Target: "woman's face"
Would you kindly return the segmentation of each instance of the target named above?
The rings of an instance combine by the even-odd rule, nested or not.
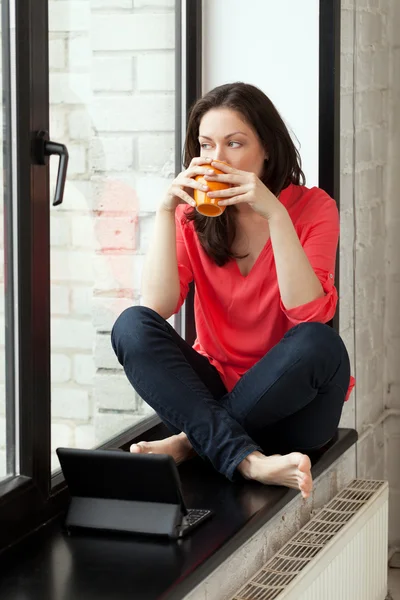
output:
[[[253,128],[244,121],[241,114],[231,109],[226,108],[210,109],[200,121],[199,131],[200,157],[210,157],[215,160],[220,160],[227,163],[236,169],[255,173],[259,177],[263,174],[264,160],[268,158],[259,138]]]

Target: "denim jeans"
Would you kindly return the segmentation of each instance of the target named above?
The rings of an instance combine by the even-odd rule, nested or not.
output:
[[[168,322],[152,309],[137,306],[126,309],[117,319],[112,332],[112,344],[117,357],[134,389],[157,413],[172,433],[185,432],[196,453],[210,461],[217,470],[232,480],[237,476],[236,468],[247,455],[256,450],[269,454],[295,451],[308,452],[322,447],[335,435],[349,384],[350,368],[347,351],[339,335],[329,326],[319,323],[303,323],[290,329],[278,344],[242,376],[232,391],[228,393],[217,370],[207,360],[182,339]]]

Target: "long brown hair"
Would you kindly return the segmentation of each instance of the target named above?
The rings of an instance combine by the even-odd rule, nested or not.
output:
[[[299,154],[281,117],[271,100],[258,88],[252,85],[240,82],[220,85],[207,93],[195,103],[190,112],[184,148],[183,163],[186,169],[194,157],[200,156],[200,146],[198,138],[201,119],[209,110],[217,108],[229,108],[241,114],[244,119],[256,132],[269,157],[264,164],[264,169],[260,179],[276,196],[291,183],[304,186],[305,177],[301,167],[301,160]],[[232,259],[241,257],[232,252],[232,247],[236,234],[236,225],[237,207],[232,205],[227,207],[220,217],[212,218],[201,215],[194,209],[186,210],[186,219],[193,222],[202,247],[218,266],[222,266]]]

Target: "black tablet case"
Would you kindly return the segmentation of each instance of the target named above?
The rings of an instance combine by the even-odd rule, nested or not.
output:
[[[182,496],[178,472],[172,457],[165,455],[133,454],[126,452],[107,450],[88,450],[59,447],[56,451],[71,495],[71,500],[66,519],[66,529],[87,528],[108,531],[178,537],[182,518],[187,512]]]

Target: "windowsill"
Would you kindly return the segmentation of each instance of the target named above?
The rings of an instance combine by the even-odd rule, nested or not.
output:
[[[293,499],[299,492],[277,487],[268,487],[252,482],[242,481],[232,484],[199,458],[179,466],[184,496],[189,508],[210,508],[216,514],[180,543],[87,535],[68,536],[62,530],[62,518],[57,519],[32,536],[19,547],[2,556],[2,576],[0,580],[0,597],[15,600],[22,597],[27,600],[133,600],[175,600],[183,598]],[[318,477],[357,441],[357,433],[350,429],[341,429],[337,439],[316,461],[313,467],[313,478]]]

